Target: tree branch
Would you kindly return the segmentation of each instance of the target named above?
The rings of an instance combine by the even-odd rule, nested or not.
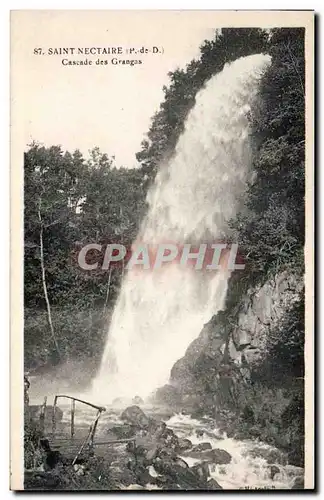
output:
[[[51,333],[57,352],[60,358],[60,351],[57,340],[56,338],[52,321],[51,310],[48,294],[46,280],[46,275],[44,257],[43,234],[44,228],[41,213],[41,196],[39,199],[38,216],[40,224],[40,233],[39,237],[40,247],[40,257],[42,277],[43,290],[47,308],[47,313],[48,321]]]

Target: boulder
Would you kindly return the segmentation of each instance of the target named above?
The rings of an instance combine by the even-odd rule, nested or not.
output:
[[[126,487],[125,488],[125,489],[130,490],[142,490],[144,489],[142,485],[138,484],[132,484]]]
[[[222,465],[228,464],[232,461],[232,456],[227,451],[220,449],[215,448],[217,449],[208,450],[203,453],[203,459],[209,462],[211,462],[215,464]]]
[[[178,438],[172,430],[172,429],[168,428],[164,422],[159,422],[157,426],[153,429],[153,439],[159,442],[164,446],[162,447],[170,447],[174,449],[178,447],[179,440]],[[151,428],[152,430],[152,425]]]
[[[270,477],[273,481],[275,475],[278,473],[280,473],[280,468],[275,465],[271,465],[270,468]]]
[[[178,456],[175,460],[175,463],[180,466],[184,468],[188,468],[189,466],[184,460],[179,457]]]
[[[121,419],[134,426],[141,429],[145,429],[149,427],[151,422],[151,418],[150,420],[145,414],[137,405],[134,405],[127,408],[123,411],[121,415]]]
[[[160,421],[156,428],[154,432],[154,437],[156,440],[160,440],[163,436],[167,427],[164,421],[161,422]]]
[[[209,475],[209,467],[208,462],[202,462],[191,467],[190,469],[196,474],[200,481],[207,482]]]
[[[155,477],[150,474],[149,468],[140,468],[138,472],[137,473],[137,483],[143,486],[145,486],[148,484],[155,484]]]
[[[288,462],[291,466],[292,465],[299,467],[304,467],[304,457],[301,445],[300,447],[296,447],[296,448],[288,452]]]
[[[168,446],[172,447],[174,450],[178,445],[178,438],[172,430],[166,427],[165,431],[163,432],[162,437],[163,440],[165,445]]]
[[[208,442],[202,442],[204,443],[200,443],[194,446],[193,445],[192,451],[195,452],[201,452],[207,450],[211,450],[212,448],[211,444]]]
[[[184,457],[188,456],[188,457],[200,459],[209,463],[220,465],[224,465],[230,463],[232,459],[232,457],[229,453],[224,450],[215,448],[217,449],[209,449],[202,451],[198,451],[190,450],[186,452],[182,452]]]
[[[302,476],[298,476],[295,480],[293,485],[292,488],[293,489],[302,490],[300,489],[305,489],[304,482],[304,477]]]
[[[178,485],[183,489],[200,489],[202,485],[201,481],[197,474],[188,467],[184,467],[183,464],[176,463],[175,461],[158,458],[155,460],[154,465],[155,470],[160,474],[168,477],[168,482],[174,483]]]
[[[177,454],[173,448],[169,447],[163,447],[159,452],[159,457],[163,459],[169,459],[174,460],[177,458]]]
[[[190,440],[185,438],[178,438],[178,443],[176,448],[176,452],[180,454],[184,451],[188,450],[192,448],[192,444]]]
[[[160,451],[160,447],[157,443],[153,443],[150,448],[146,451],[145,458],[146,464],[149,465],[153,464],[154,459],[157,457]]]
[[[136,428],[132,425],[126,424],[124,425],[114,426],[106,430],[108,436],[112,439],[126,439],[134,437],[136,430]]]
[[[218,483],[215,479],[212,478],[207,481],[207,489],[210,490],[218,490],[223,489]]]
[[[117,486],[121,484],[121,485],[128,486],[132,484],[136,483],[136,476],[133,471],[132,471],[126,467],[115,465],[111,465],[109,468],[108,475],[109,473],[109,478],[114,485]]]

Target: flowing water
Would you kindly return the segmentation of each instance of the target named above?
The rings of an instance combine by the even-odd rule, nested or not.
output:
[[[257,93],[259,79],[271,59],[265,55],[255,55],[237,60],[211,79],[197,95],[195,106],[188,116],[184,133],[179,139],[173,159],[161,167],[154,186],[148,196],[149,210],[137,240],[151,244],[168,241],[181,245],[185,242],[195,243],[219,240],[227,235],[227,221],[237,213],[250,172],[251,145],[248,115]],[[90,400],[103,405],[108,402],[107,410],[100,421],[98,436],[104,436],[109,425],[122,423],[120,417],[122,409],[109,405],[113,397],[147,396],[154,389],[167,382],[173,364],[181,357],[192,340],[197,337],[204,323],[223,306],[228,276],[228,272],[209,273],[180,268],[178,262],[158,271],[127,272],[112,320],[100,371],[94,385]],[[280,451],[256,440],[240,440],[229,438],[218,430],[213,421],[207,418],[196,420],[181,414],[161,416],[179,437],[187,437],[195,444],[208,441],[214,448],[222,448],[233,456],[229,465],[209,464],[210,474],[225,489],[260,488],[291,488],[296,477],[302,475],[302,469],[289,465]],[[75,416],[81,426],[89,426],[93,418],[93,411],[84,410]],[[152,416],[160,416],[159,409],[143,405],[144,412]],[[65,420],[69,419],[69,409],[63,407]],[[198,460],[184,458],[190,466]],[[277,466],[276,473],[271,472],[271,465]]]
[[[260,54],[241,58],[225,66],[222,72],[212,77],[197,95],[195,105],[186,119],[184,132],[179,139],[172,159],[161,166],[152,189],[148,194],[149,209],[136,241],[155,246],[162,242],[171,242],[181,247],[185,243],[195,244],[216,242],[228,236],[227,222],[240,208],[246,185],[251,173],[251,148],[249,114],[257,94],[259,79],[270,62],[270,56]],[[100,371],[93,387],[93,395],[96,399],[111,400],[116,397],[133,397],[136,393],[144,399],[156,388],[166,383],[173,365],[184,353],[189,344],[197,337],[204,324],[218,311],[222,309],[226,294],[229,271],[222,269],[218,272],[181,267],[177,261],[159,270],[128,270],[113,315]]]
[[[215,479],[226,490],[248,489],[291,489],[296,478],[303,475],[303,469],[292,465],[287,465],[285,454],[273,447],[255,440],[239,440],[227,437],[225,433],[219,431],[212,420],[206,417],[199,420],[180,414],[168,415],[168,411],[162,408],[146,405],[140,406],[146,414],[156,418],[163,418],[168,427],[172,429],[179,438],[188,438],[194,445],[204,442],[209,442],[213,448],[217,448],[227,451],[232,457],[231,463],[224,465],[209,464],[210,477]],[[102,416],[98,427],[96,441],[104,440],[107,429],[112,426],[125,423],[119,417],[125,407],[107,406],[107,410]],[[95,412],[89,409],[78,410],[77,404],[76,420],[77,428],[82,425],[88,427],[92,423]],[[64,410],[64,420],[69,421],[70,415],[70,407],[65,407],[60,404],[60,408]],[[203,460],[190,458],[183,456],[182,458],[191,466]],[[277,472],[272,475],[271,466],[276,466]]]

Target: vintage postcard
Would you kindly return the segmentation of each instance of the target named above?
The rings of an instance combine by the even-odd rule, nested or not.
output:
[[[11,489],[37,491],[126,490],[314,490],[314,451],[313,172],[314,13],[310,11],[207,11],[17,10],[11,14]]]

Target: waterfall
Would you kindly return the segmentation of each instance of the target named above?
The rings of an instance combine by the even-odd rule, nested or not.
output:
[[[185,129],[178,141],[173,157],[167,162],[161,165],[153,186],[148,195],[149,210],[138,235],[138,240],[151,245],[163,242],[189,243],[193,244],[218,241],[225,238],[228,233],[227,222],[238,212],[251,170],[251,150],[249,113],[258,91],[258,83],[265,69],[270,63],[270,55],[257,54],[239,59],[225,66],[222,72],[212,77],[197,94],[196,101],[185,122]],[[184,354],[187,347],[199,334],[204,324],[223,307],[226,294],[229,271],[225,269],[218,271],[198,270],[180,267],[179,261],[157,270],[129,270],[125,275],[112,318],[100,370],[93,387],[94,394],[107,402],[116,397],[148,396],[153,390],[167,382],[173,365]]]

